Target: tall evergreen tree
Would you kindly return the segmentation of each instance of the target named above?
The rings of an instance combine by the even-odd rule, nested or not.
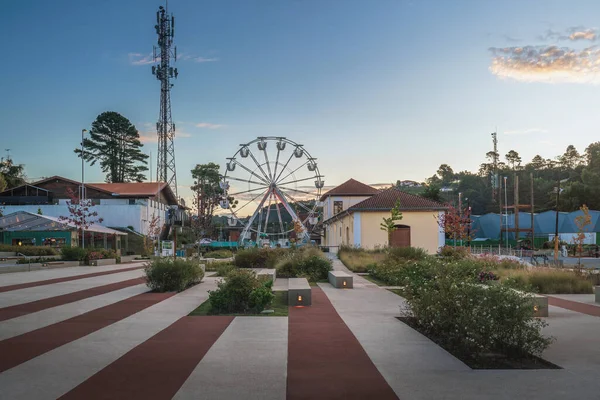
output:
[[[149,170],[146,166],[148,156],[141,151],[142,146],[137,129],[128,119],[116,112],[108,111],[99,115],[93,123],[89,138],[84,138],[84,151],[83,158],[92,165],[99,161],[102,171],[106,173],[106,181],[112,183],[130,182],[135,181],[140,182],[146,179],[143,172]],[[76,148],[75,152],[81,157],[81,148]]]
[[[0,159],[0,188],[4,182],[4,188],[12,188],[24,184],[25,182],[24,166],[21,164],[14,164],[13,160],[9,157]]]

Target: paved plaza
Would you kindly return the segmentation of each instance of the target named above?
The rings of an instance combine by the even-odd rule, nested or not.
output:
[[[593,301],[593,295],[551,296],[547,332],[558,340],[545,352],[544,358],[562,367],[558,370],[473,370],[432,342],[397,319],[404,299],[354,274],[354,290],[336,289],[326,282],[312,288],[313,306],[290,309],[289,317],[269,317],[188,316],[216,287],[217,278],[208,276],[200,284],[180,293],[151,293],[144,284],[142,263],[102,267],[80,267],[0,274],[0,399],[304,399],[561,399],[600,398],[598,379],[600,372],[600,309]],[[338,259],[333,258],[334,268],[348,272]]]

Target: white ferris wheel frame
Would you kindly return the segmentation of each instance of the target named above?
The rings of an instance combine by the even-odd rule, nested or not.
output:
[[[264,136],[255,139],[245,144],[240,144],[240,148],[233,156],[229,158],[222,179],[221,187],[224,191],[224,196],[221,202],[221,207],[230,211],[234,219],[230,225],[235,226],[238,222],[244,225],[239,241],[243,243],[249,232],[256,232],[258,241],[263,233],[268,237],[285,235],[296,229],[294,228],[285,230],[280,209],[276,202],[279,201],[290,215],[294,224],[300,224],[300,239],[305,242],[310,240],[310,234],[304,222],[316,217],[319,200],[324,183],[316,161],[302,145],[284,137]],[[231,209],[227,197],[254,192],[260,193],[237,210]],[[267,228],[271,210],[272,200],[275,200],[279,223],[280,233],[268,233]],[[243,223],[236,213],[259,198],[262,194],[262,199],[247,223]],[[261,186],[257,188],[233,193],[229,193],[229,184],[228,179]],[[308,180],[314,180],[316,192],[312,193],[285,186]],[[304,205],[287,192],[292,192],[306,194],[314,197],[314,205],[310,208]],[[295,178],[294,173],[304,167],[315,175],[307,178],[284,181],[291,176]],[[263,207],[268,200],[268,205],[264,233],[262,230],[262,216],[260,216],[257,229],[252,227],[255,220],[261,213]],[[301,165],[282,177],[293,157],[306,159]],[[269,161],[267,148],[269,143],[273,143],[277,149],[277,153],[273,169]],[[307,217],[302,221],[287,200],[294,202],[308,212]],[[227,174],[234,171],[237,165],[249,174],[249,179],[241,179]],[[285,164],[279,163],[280,154],[289,144],[293,149]],[[244,158],[250,157],[256,167],[254,171],[237,160],[237,156]],[[252,144],[257,144],[258,152],[263,152],[265,162],[259,162],[251,149]]]

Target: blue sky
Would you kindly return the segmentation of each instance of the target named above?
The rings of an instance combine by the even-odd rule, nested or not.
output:
[[[317,159],[327,186],[338,184],[352,177],[367,183],[384,183],[404,179],[425,180],[443,162],[458,170],[476,170],[491,147],[490,133],[497,127],[501,155],[514,148],[528,161],[536,154],[552,158],[573,143],[580,151],[597,138],[600,115],[596,109],[600,78],[595,61],[600,60],[599,52],[595,47],[600,1],[540,1],[296,0],[281,1],[265,0],[209,1],[171,0],[168,7],[176,16],[176,44],[181,58],[177,63],[180,74],[172,93],[173,118],[177,124],[176,154],[180,194],[186,196],[195,163],[224,162],[241,144],[259,136],[284,136],[304,144]],[[151,139],[159,108],[159,84],[150,73],[150,65],[142,62],[155,44],[155,12],[161,3],[144,0],[68,1],[23,0],[4,3],[0,33],[5,39],[0,74],[1,153],[8,147],[15,162],[24,163],[29,177],[60,175],[80,179],[80,161],[71,150],[79,144],[81,128],[88,128],[98,114],[111,109],[129,118],[144,135]],[[98,167],[86,167],[87,180],[103,181],[103,175]],[[156,161],[156,143],[149,141],[144,148]]]

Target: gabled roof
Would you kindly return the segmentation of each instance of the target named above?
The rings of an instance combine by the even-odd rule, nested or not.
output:
[[[169,202],[170,205],[176,205],[178,202],[173,192],[168,184],[164,182],[127,182],[125,183],[85,183],[86,188],[91,188],[110,195],[116,195],[126,197],[152,197],[157,196],[157,194],[164,191],[165,196]],[[81,182],[58,176],[53,176],[36,182],[31,185],[37,185],[55,180],[59,180],[77,185],[81,185]]]
[[[322,195],[320,200],[322,201],[330,196],[370,196],[375,194],[379,192],[379,190],[360,182],[353,179],[349,179],[349,180],[334,188]]]
[[[400,201],[400,210],[412,211],[415,210],[444,210],[448,208],[441,203],[416,195],[410,194],[394,188],[390,188],[382,191],[363,201],[349,208],[348,211],[357,211],[366,210],[364,211],[390,210],[396,205],[397,201]]]
[[[152,197],[156,196],[163,191],[165,196],[171,205],[179,204],[173,192],[168,184],[164,182],[128,182],[126,183],[94,183],[86,184],[86,186],[105,191],[125,197]]]

